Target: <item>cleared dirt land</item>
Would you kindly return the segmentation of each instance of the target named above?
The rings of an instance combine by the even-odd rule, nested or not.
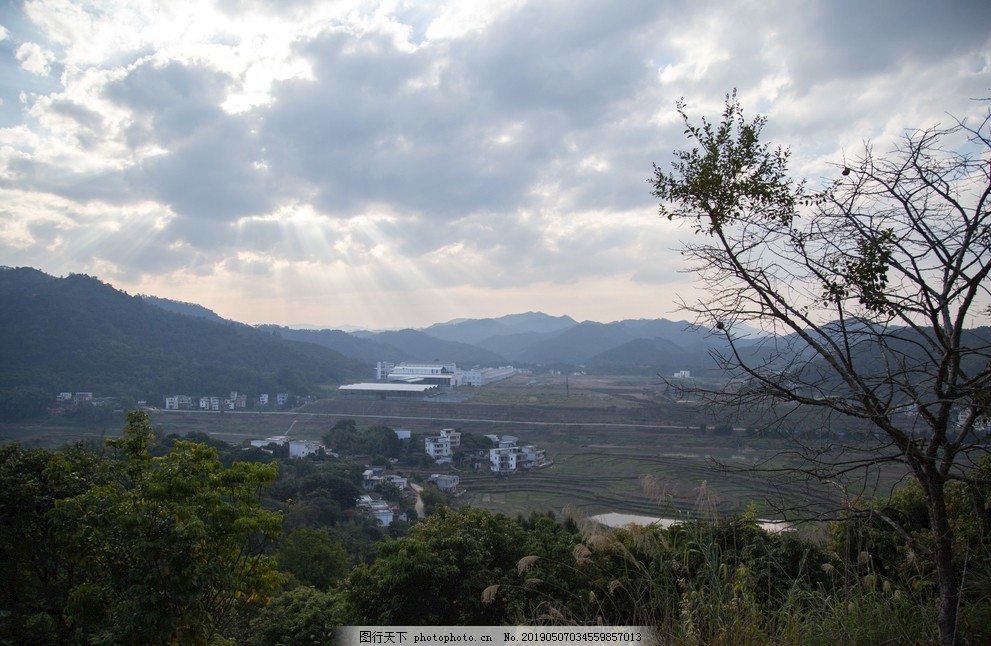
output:
[[[533,511],[567,512],[578,515],[617,512],[676,517],[702,509],[708,513],[739,513],[753,503],[765,515],[774,515],[766,500],[806,500],[824,505],[836,498],[835,491],[799,488],[749,473],[746,468],[760,462],[784,466],[788,460],[778,455],[786,445],[779,439],[754,436],[739,425],[730,436],[715,436],[700,429],[727,423],[731,418],[678,399],[670,387],[642,378],[546,375],[517,377],[478,389],[472,398],[464,402],[325,399],[281,415],[228,414],[223,415],[159,414],[154,421],[172,432],[204,431],[231,441],[281,433],[294,421],[293,436],[317,439],[339,419],[355,419],[360,427],[382,424],[426,433],[453,427],[469,433],[511,435],[545,449],[553,465],[523,474],[499,477],[483,469],[458,471],[466,491],[458,501],[513,515]],[[715,468],[716,462],[731,466],[730,470]]]
[[[839,490],[772,479],[747,469],[757,464],[782,467],[791,464],[781,451],[791,447],[787,441],[755,434],[750,422],[680,399],[676,389],[643,378],[543,375],[521,376],[480,388],[465,402],[325,399],[285,414],[236,413],[232,414],[157,413],[153,421],[164,431],[182,434],[195,429],[232,442],[284,433],[294,421],[292,436],[318,440],[337,420],[352,418],[361,426],[380,424],[426,433],[450,427],[474,434],[512,435],[546,450],[553,465],[523,474],[499,477],[484,469],[458,471],[466,491],[458,501],[510,514],[550,511],[592,515],[609,511],[676,517],[693,512],[736,514],[753,505],[768,518],[776,515],[766,501],[791,505],[808,503],[823,508],[838,500]],[[729,424],[735,428],[730,435],[712,435],[713,427]]]

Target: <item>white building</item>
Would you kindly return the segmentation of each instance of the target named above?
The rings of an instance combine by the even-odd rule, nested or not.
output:
[[[459,483],[459,476],[452,474],[433,474],[429,477],[429,481],[434,482],[440,491],[455,491]]]
[[[532,469],[547,464],[546,454],[544,450],[530,444],[519,446],[516,438],[512,436],[504,436],[498,441],[497,446],[489,450],[490,468],[494,473],[501,473]]]
[[[381,467],[372,467],[364,471],[362,475],[362,485],[364,489],[371,490],[380,484],[390,484],[395,486],[401,491],[405,491],[408,486],[408,479],[398,475],[385,473],[385,469]]]
[[[395,366],[395,363],[379,361],[376,365],[376,371],[375,375],[376,380],[383,381],[387,379],[389,374]]]
[[[424,438],[425,446],[425,452],[433,458],[438,463],[451,462],[453,455],[461,446],[461,436],[460,432],[450,429],[442,429],[438,436],[428,436]]]
[[[458,377],[459,372],[455,363],[451,362],[403,362],[391,368],[386,377],[389,382],[397,382],[415,384],[430,384],[448,388],[460,385]]]
[[[388,503],[380,500],[374,500],[370,495],[364,495],[357,498],[356,505],[358,509],[374,517],[382,525],[389,525],[396,517],[395,513]]]
[[[319,442],[308,440],[300,440],[299,439],[289,441],[289,458],[302,458],[317,453],[321,450],[324,450],[324,446]]]
[[[326,450],[322,444],[316,441],[299,439],[290,439],[284,435],[280,435],[258,440],[251,440],[250,445],[255,447],[262,448],[266,447],[270,444],[283,445],[288,445],[290,458],[302,458],[317,453],[322,450]]]
[[[460,373],[460,383],[464,385],[479,387],[487,384],[496,382],[514,376],[518,371],[512,366],[504,366],[497,368],[474,368]]]

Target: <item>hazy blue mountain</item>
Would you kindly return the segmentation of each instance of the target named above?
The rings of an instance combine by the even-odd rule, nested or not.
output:
[[[661,338],[679,344],[695,344],[708,338],[712,342],[712,330],[700,328],[686,321],[673,321],[666,319],[628,319],[611,323],[606,325],[622,328],[636,338],[643,339]]]
[[[545,364],[561,364],[586,365],[592,358],[636,340],[662,339],[691,356],[721,341],[708,330],[694,327],[683,321],[676,322],[663,319],[651,320],[619,320],[611,323],[583,322],[557,332],[510,335],[493,337],[484,340],[478,344],[499,353],[512,361]],[[619,360],[615,356],[611,361]]]
[[[557,332],[574,326],[578,323],[569,316],[554,317],[540,312],[528,312],[495,318],[481,319],[458,319],[444,323],[435,324],[421,330],[430,335],[445,340],[476,345],[489,338],[508,335]]]
[[[591,357],[635,339],[635,335],[620,325],[586,321],[553,336],[539,341],[523,349],[523,356],[530,356],[533,362],[552,364],[563,363],[572,363],[583,364]]]
[[[277,334],[283,338],[291,340],[311,343],[325,347],[362,362],[368,365],[369,375],[373,374],[374,364],[379,361],[401,361],[415,359],[414,355],[404,351],[388,343],[377,341],[367,337],[338,330],[322,329],[324,330],[295,329],[272,325],[262,325],[259,329]]]
[[[689,370],[694,375],[701,376],[714,367],[714,363],[704,348],[697,344],[688,348],[666,339],[657,337],[652,339],[642,338],[635,339],[589,358],[584,363],[586,370],[595,374],[660,375],[667,377],[684,370]]]
[[[435,360],[456,362],[459,366],[470,367],[476,365],[498,365],[507,363],[504,357],[478,346],[439,339],[423,332],[411,329],[397,331],[381,332],[369,336],[369,340],[393,346],[414,360],[429,361]],[[391,357],[386,356],[379,359],[391,361]]]
[[[150,296],[131,297],[91,277],[75,276],[60,280],[31,269],[4,269],[4,285],[16,285],[21,299],[27,294],[41,295],[52,311],[49,322],[33,324],[59,339],[50,345],[63,350],[63,356],[82,353],[91,358],[91,366],[107,365],[105,357],[130,355],[155,368],[133,382],[148,390],[156,381],[173,385],[187,379],[193,363],[202,380],[209,371],[227,374],[253,362],[236,350],[247,342],[234,336],[222,342],[215,338],[218,329],[227,334],[255,335],[253,343],[308,343],[331,355],[316,355],[339,367],[330,371],[345,378],[370,379],[375,361],[434,360],[453,361],[466,368],[475,365],[583,366],[590,372],[661,374],[687,369],[695,372],[710,368],[709,350],[722,344],[722,337],[684,322],[661,319],[634,319],[602,323],[589,321],[578,323],[571,317],[529,312],[488,319],[458,319],[419,330],[345,332],[340,330],[300,329],[269,325],[254,328],[223,319],[203,306]],[[30,339],[20,342],[25,352],[35,352],[42,358],[28,383],[44,370],[59,377],[46,381],[46,388],[74,372],[45,357],[43,342]],[[301,371],[273,358],[253,364],[256,369],[270,372],[278,365],[283,375]],[[145,319],[135,330],[117,331],[124,322],[134,319],[140,305]],[[17,382],[20,368],[15,362],[0,386]],[[13,325],[10,314],[20,308],[29,313],[32,307],[23,303],[6,309],[6,324]],[[123,379],[122,365],[113,365],[110,380]],[[119,353],[107,350],[109,335],[118,340]],[[195,333],[188,328],[192,324],[219,326]],[[207,361],[219,361],[223,364],[207,370],[201,366]],[[311,370],[313,355],[297,364]],[[96,389],[96,386],[66,385],[67,389]],[[82,347],[69,349],[69,339],[76,339]],[[69,321],[75,323],[68,331],[59,327]],[[296,350],[285,349],[285,357],[295,356]],[[763,356],[767,347],[753,350]],[[5,302],[18,303],[12,295]],[[158,351],[161,357],[147,358]]]
[[[531,347],[538,347],[543,343],[558,336],[562,331],[540,333],[536,332],[528,332],[490,337],[478,342],[478,346],[484,348],[504,357],[512,363],[532,363],[533,359],[526,354]]]

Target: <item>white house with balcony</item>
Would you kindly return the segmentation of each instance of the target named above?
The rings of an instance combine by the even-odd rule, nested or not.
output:
[[[519,445],[517,438],[510,436],[503,436],[489,452],[490,466],[491,471],[495,473],[507,473],[522,470],[527,470],[548,464],[545,451],[532,444]]]
[[[444,429],[436,436],[428,436],[424,438],[425,448],[425,452],[430,456],[438,463],[452,462],[453,454],[461,447],[461,433],[452,429]]]

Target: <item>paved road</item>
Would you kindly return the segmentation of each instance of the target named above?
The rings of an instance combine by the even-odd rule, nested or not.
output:
[[[410,487],[416,491],[417,495],[417,499],[414,508],[417,514],[418,518],[422,519],[426,517],[425,508],[424,504],[421,497],[422,487],[414,483],[410,483]]]
[[[457,424],[464,423],[481,423],[490,424],[567,427],[634,428],[697,431],[697,426],[693,427],[678,425],[646,424],[638,423],[539,421],[472,418],[436,417],[430,416],[386,415],[342,413],[314,413],[294,411],[223,411],[223,415],[280,415],[318,418],[322,417],[348,419],[357,418],[424,421],[437,421]],[[212,411],[154,409],[158,413],[195,414],[222,414]]]

